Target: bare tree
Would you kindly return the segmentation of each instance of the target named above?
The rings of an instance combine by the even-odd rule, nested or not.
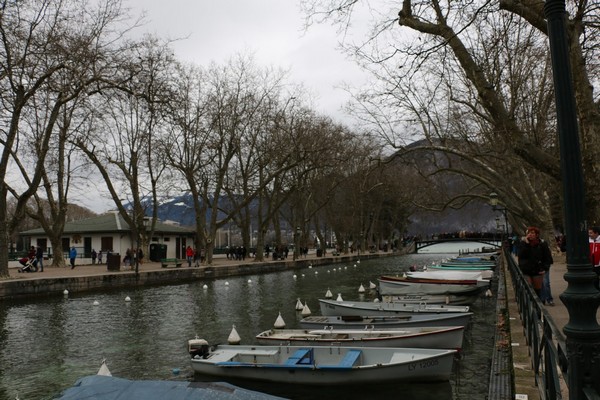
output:
[[[103,90],[99,93],[99,99],[92,104],[89,116],[88,130],[82,131],[73,141],[98,170],[119,212],[130,228],[133,241],[137,241],[145,249],[152,234],[157,216],[158,193],[159,181],[165,166],[162,156],[154,151],[154,137],[163,129],[163,123],[171,97],[171,73],[173,65],[172,53],[166,44],[159,43],[156,39],[149,37],[138,43],[133,43],[130,50],[122,54],[119,63],[122,72],[112,88]],[[152,213],[152,226],[148,232],[144,219]]]
[[[542,5],[517,1],[503,1],[500,6],[509,12],[498,12],[493,3],[483,1],[472,3],[442,3],[436,0],[417,2],[407,0],[401,3],[397,17],[381,2],[367,2],[374,16],[372,34],[357,46],[347,46],[348,50],[359,57],[372,71],[377,82],[371,90],[357,96],[357,102],[362,108],[362,115],[389,145],[403,150],[406,144],[423,137],[429,138],[430,151],[447,151],[455,157],[466,156],[464,165],[479,166],[479,170],[446,168],[447,172],[460,175],[472,181],[467,187],[469,191],[456,199],[484,199],[492,189],[499,193],[504,204],[519,218],[533,218],[524,202],[529,201],[529,208],[538,209],[532,214],[544,219],[542,225],[547,226],[555,219],[547,199],[555,199],[560,167],[557,150],[550,73]],[[598,72],[598,21],[597,6],[585,2],[572,5],[572,17],[570,21],[572,63],[575,67],[578,110],[583,130],[584,158],[590,221],[599,220],[600,208],[596,202],[598,186],[595,178],[598,167],[597,149],[599,112],[597,94],[595,99],[590,82],[595,80]],[[345,26],[352,18],[352,13],[365,3],[352,0],[304,1],[308,15],[314,20],[333,19]],[[520,186],[505,178],[513,174],[519,180]],[[543,190],[531,179],[542,177]],[[446,204],[452,204],[451,199],[445,199]]]
[[[0,91],[2,98],[4,126],[1,137],[2,149],[0,164],[0,276],[8,276],[8,233],[14,229],[25,214],[27,204],[38,188],[44,173],[43,168],[58,118],[63,107],[87,92],[92,87],[114,74],[114,66],[107,62],[106,52],[112,49],[117,30],[108,31],[122,13],[119,0],[106,0],[93,7],[86,3],[43,1],[2,2],[0,17],[1,58],[5,61],[0,65]],[[24,137],[33,134],[22,125],[23,117],[30,114],[44,115],[45,120],[41,121],[33,149],[23,149],[23,145],[30,142]],[[7,214],[7,202],[9,194],[17,200],[14,215]],[[20,161],[21,154],[30,154],[35,151],[35,156],[30,159],[31,166]],[[45,107],[47,111],[36,113],[36,107]]]

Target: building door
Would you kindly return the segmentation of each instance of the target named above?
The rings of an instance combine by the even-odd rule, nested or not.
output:
[[[68,237],[63,237],[61,241],[62,241],[62,245],[63,255],[64,258],[68,258],[68,256],[70,248],[70,238]]]
[[[84,240],[84,244],[83,253],[84,253],[83,257],[87,258],[91,257],[92,242],[92,238],[90,237],[84,237],[83,242]]]
[[[175,248],[176,253],[175,257],[179,259],[185,258],[181,255],[184,254],[186,253],[182,253],[181,248],[182,250],[182,244],[184,247],[185,243],[182,243],[181,239],[182,238],[178,237],[176,239],[176,250]]]

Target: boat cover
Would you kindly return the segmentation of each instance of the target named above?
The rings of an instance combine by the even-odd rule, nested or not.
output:
[[[91,375],[80,379],[71,387],[62,392],[56,399],[63,400],[77,400],[84,399],[107,400],[125,399],[132,400],[161,400],[165,399],[174,400],[271,400],[283,398],[241,388],[224,382],[205,382],[171,381],[130,380],[109,376]]]

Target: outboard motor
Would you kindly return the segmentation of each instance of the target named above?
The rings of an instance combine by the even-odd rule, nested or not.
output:
[[[209,356],[209,346],[207,341],[203,339],[195,338],[197,339],[192,339],[188,341],[188,351],[192,358],[199,357],[205,359]]]

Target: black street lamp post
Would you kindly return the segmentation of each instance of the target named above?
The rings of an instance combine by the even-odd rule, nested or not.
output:
[[[571,69],[569,58],[569,44],[566,26],[566,9],[564,0],[546,0],[544,8],[547,23],[553,71],[559,142],[564,203],[565,230],[567,239],[567,271],[563,277],[568,283],[566,290],[559,296],[569,312],[569,320],[563,329],[566,336],[567,357],[569,364],[567,375],[569,390],[569,400],[579,399],[596,398],[600,392],[600,326],[597,322],[596,315],[600,301],[600,293],[594,286],[595,275],[590,261],[584,193],[579,136]]]
[[[499,206],[498,199],[498,194],[494,192],[493,192],[489,194],[490,201],[490,205],[492,206],[493,211],[500,211],[502,214],[504,218],[504,239],[507,240],[508,238],[509,233],[508,226],[508,209],[504,207]],[[498,229],[499,225],[498,219],[496,223]]]
[[[298,257],[299,259],[299,240],[301,232],[301,228],[298,226],[297,225],[294,235],[295,240],[294,243],[294,247],[293,258],[294,262]]]
[[[359,235],[359,239],[357,249],[358,253],[357,254],[359,261],[360,259],[360,251],[362,246],[363,240],[363,231],[361,231]]]

